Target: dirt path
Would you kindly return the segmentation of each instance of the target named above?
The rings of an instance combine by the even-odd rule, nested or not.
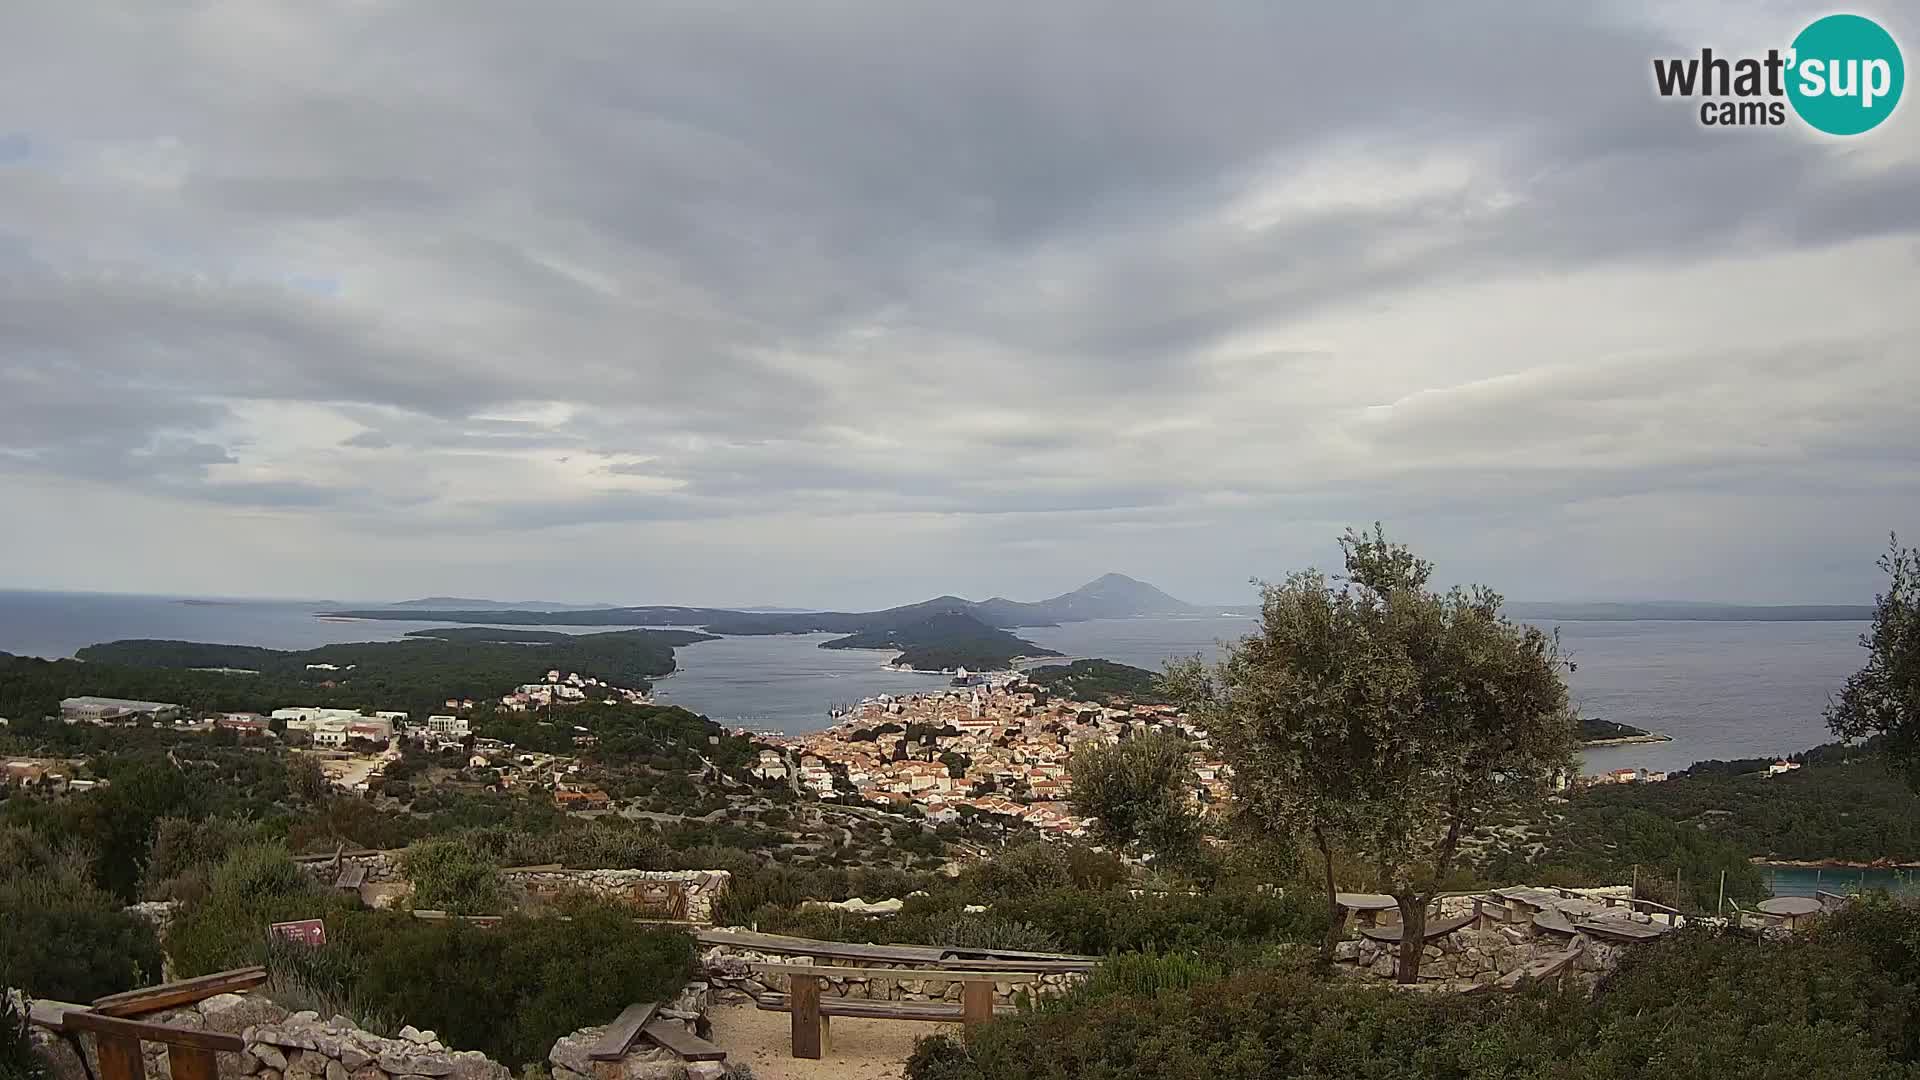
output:
[[[960,1026],[912,1021],[835,1018],[831,1021],[831,1042],[821,1061],[794,1059],[790,1053],[791,1022],[787,1013],[764,1011],[748,1006],[714,1006],[709,1014],[713,1024],[712,1041],[727,1051],[729,1060],[750,1065],[757,1080],[899,1080],[916,1039],[940,1033],[959,1033]]]

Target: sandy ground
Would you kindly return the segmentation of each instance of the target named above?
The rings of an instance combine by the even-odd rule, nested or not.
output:
[[[712,1041],[727,1051],[729,1060],[749,1064],[757,1080],[899,1080],[916,1039],[940,1033],[958,1033],[961,1025],[838,1017],[831,1020],[830,1043],[821,1061],[796,1059],[791,1056],[791,1020],[787,1013],[763,1011],[749,1006],[715,1006],[709,1011],[713,1026]]]

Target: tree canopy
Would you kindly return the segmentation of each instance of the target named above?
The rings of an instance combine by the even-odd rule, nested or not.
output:
[[[1199,848],[1200,820],[1189,796],[1195,785],[1187,741],[1174,735],[1146,734],[1108,746],[1090,746],[1076,751],[1067,762],[1073,783],[1070,799],[1077,813],[1096,818],[1096,833],[1102,841],[1126,848],[1136,848],[1176,862],[1190,858]]]
[[[1878,596],[1869,630],[1859,640],[1869,652],[1868,662],[1848,679],[1838,699],[1829,706],[1826,717],[1832,732],[1846,739],[1882,735],[1882,751],[1915,790],[1920,790],[1920,551],[1900,546],[1896,535],[1877,564],[1890,578],[1885,592]]]
[[[1169,681],[1215,740],[1230,767],[1239,811],[1267,834],[1310,835],[1322,854],[1331,908],[1335,845],[1362,856],[1383,890],[1396,896],[1409,929],[1401,957],[1401,979],[1416,978],[1425,905],[1451,870],[1462,840],[1491,813],[1538,804],[1572,765],[1578,736],[1564,681],[1557,636],[1503,617],[1501,595],[1481,586],[1437,592],[1427,587],[1433,567],[1375,527],[1373,534],[1350,531],[1341,539],[1346,575],[1333,581],[1314,569],[1293,574],[1281,585],[1263,585],[1261,629],[1229,647],[1225,658],[1210,671],[1195,658],[1170,670]]]

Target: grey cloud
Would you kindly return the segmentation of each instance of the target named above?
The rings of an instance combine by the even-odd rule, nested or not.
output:
[[[828,9],[470,2],[261,8],[216,21],[159,5],[17,5],[0,15],[0,100],[36,102],[0,135],[0,458],[15,476],[71,477],[201,505],[306,509],[361,537],[404,525],[476,551],[510,551],[522,532],[631,526],[758,530],[764,515],[792,515],[824,558],[874,535],[863,513],[1090,559],[1187,525],[1214,564],[1281,549],[1261,536],[1378,517],[1488,522],[1650,494],[1775,493],[1785,515],[1845,492],[1912,503],[1913,368],[1897,326],[1850,332],[1820,281],[1808,281],[1804,337],[1826,351],[1817,368],[1764,349],[1730,351],[1674,297],[1644,335],[1619,334],[1644,362],[1550,332],[1424,358],[1425,340],[1354,315],[1457,293],[1475,318],[1502,284],[1601,272],[1651,277],[1718,259],[1789,260],[1920,231],[1912,116],[1875,135],[1878,158],[1788,131],[1712,133],[1648,87],[1648,59],[1699,47],[1659,22],[1567,5],[1345,5],[859,4]],[[1319,176],[1330,188],[1263,227],[1228,212],[1263,186]],[[1647,314],[1599,293],[1578,300],[1629,327]],[[1884,311],[1896,303],[1892,282],[1854,303]],[[1350,157],[1383,176],[1341,174]]]

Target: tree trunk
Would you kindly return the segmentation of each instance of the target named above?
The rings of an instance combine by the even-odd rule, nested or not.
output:
[[[1425,897],[1413,894],[1398,894],[1396,898],[1401,916],[1402,925],[1397,968],[1397,982],[1410,985],[1416,983],[1423,958],[1426,909]]]
[[[1343,938],[1345,929],[1342,909],[1337,900],[1337,890],[1329,845],[1323,829],[1316,825],[1313,831],[1317,847],[1323,859],[1329,923],[1322,947],[1321,956],[1323,963],[1332,963],[1338,942]]]

